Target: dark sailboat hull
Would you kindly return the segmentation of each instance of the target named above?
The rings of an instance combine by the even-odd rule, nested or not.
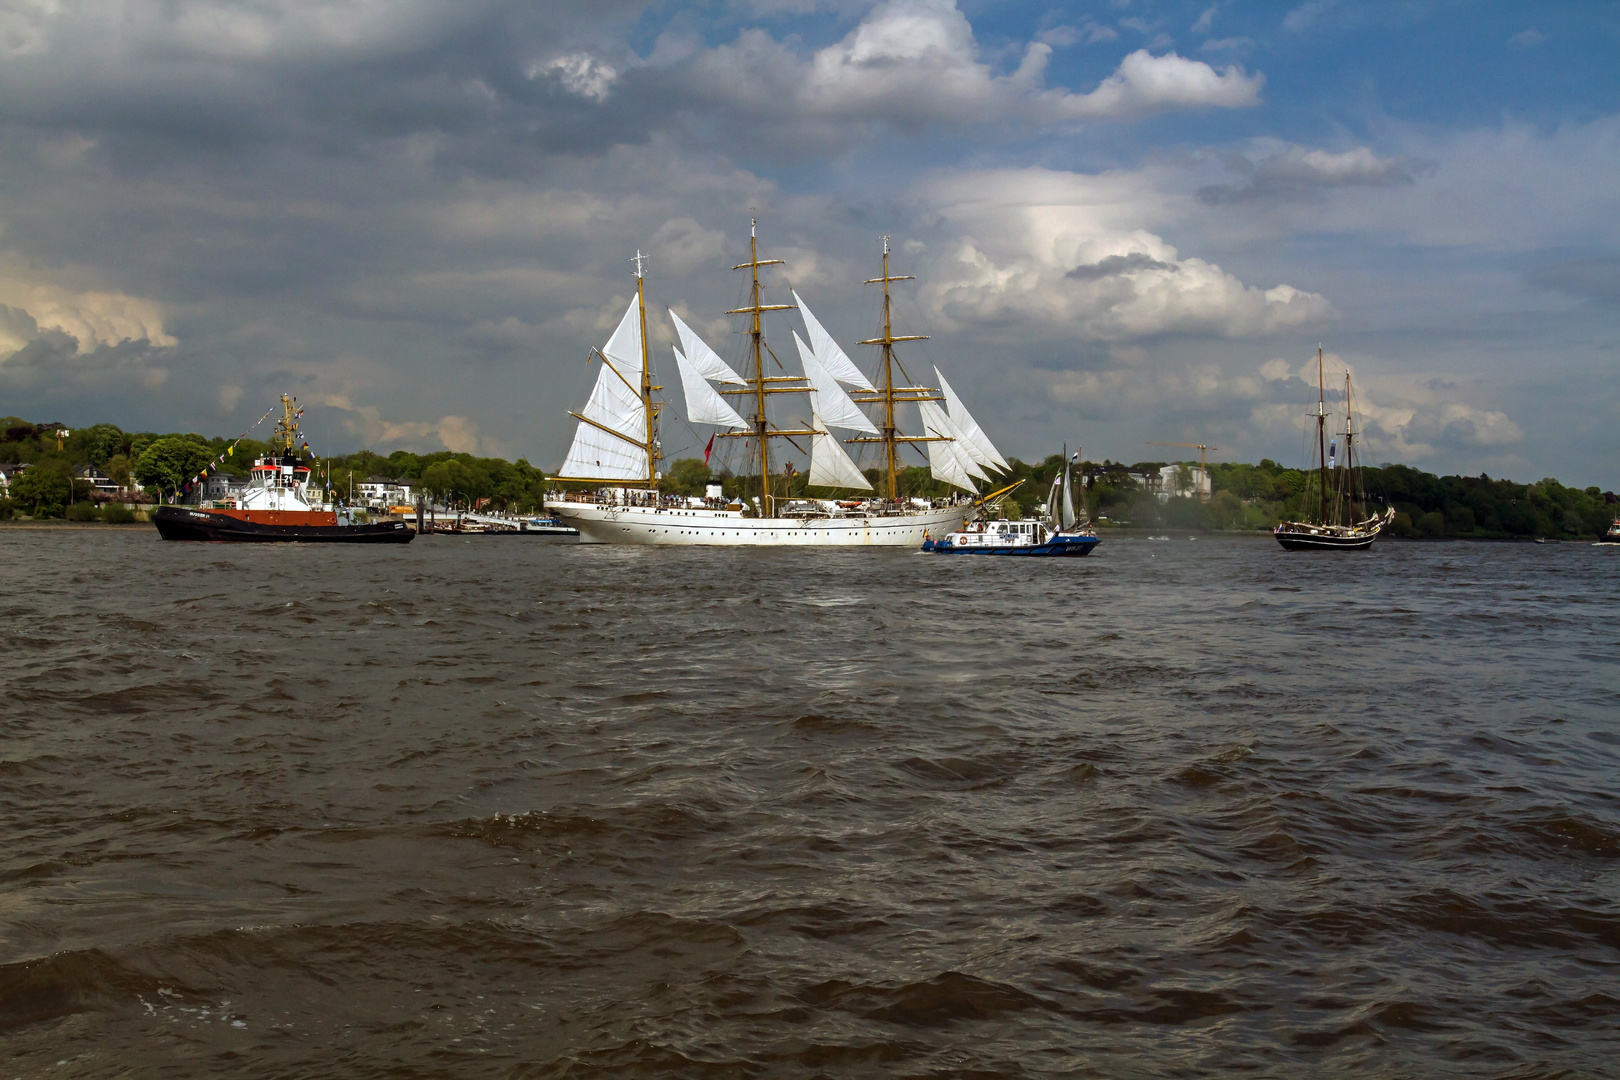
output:
[[[1329,550],[1344,551],[1368,549],[1395,516],[1392,508],[1354,525],[1320,525],[1307,522],[1283,522],[1274,529],[1274,536],[1285,550]]]
[[[1323,533],[1313,534],[1307,530],[1287,531],[1280,529],[1274,534],[1278,542],[1285,550],[1368,550],[1377,538],[1377,533],[1358,535],[1338,535]]]
[[[384,522],[356,525],[268,524],[181,506],[163,506],[154,511],[153,520],[162,538],[168,540],[214,542],[318,542],[341,543],[410,543],[415,532],[403,522]]]

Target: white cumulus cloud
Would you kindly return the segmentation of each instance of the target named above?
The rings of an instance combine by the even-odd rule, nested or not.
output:
[[[1123,119],[1176,108],[1241,107],[1256,104],[1265,78],[1231,65],[1220,70],[1171,52],[1157,57],[1144,48],[1131,53],[1094,89],[1085,93],[1045,86],[1045,71],[1053,49],[1046,39],[1028,43],[1015,70],[999,75],[983,60],[970,23],[952,0],[889,0],[875,9],[840,41],[816,52],[807,62],[761,30],[744,31],[733,43],[699,53],[690,63],[696,86],[708,100],[757,114],[779,113],[825,120],[885,121],[902,125],[983,123],[1001,120],[1054,123],[1093,119]],[[1061,43],[1106,40],[1101,28],[1059,28],[1043,37]]]
[[[960,174],[937,180],[922,193],[958,237],[953,255],[935,266],[924,295],[940,317],[952,323],[1017,323],[1020,332],[1110,342],[1171,333],[1205,332],[1231,337],[1258,336],[1326,320],[1334,311],[1325,297],[1284,284],[1258,289],[1206,260],[1185,255],[1140,224],[1152,215],[1127,177],[1096,177],[1033,169]]]

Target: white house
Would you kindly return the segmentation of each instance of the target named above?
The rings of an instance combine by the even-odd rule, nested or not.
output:
[[[75,475],[77,479],[90,482],[96,493],[110,496],[120,494],[122,489],[108,477],[99,470],[93,466],[81,466],[75,469]]]
[[[386,511],[388,507],[398,505],[413,505],[413,494],[411,484],[402,481],[373,475],[365,482],[356,485],[357,500],[372,510]]]
[[[1196,465],[1171,464],[1162,467],[1159,471],[1157,483],[1154,489],[1160,501],[1166,501],[1173,496],[1207,498],[1212,492],[1211,480],[1205,469]],[[1190,478],[1184,482],[1180,475],[1183,468],[1187,468]]]

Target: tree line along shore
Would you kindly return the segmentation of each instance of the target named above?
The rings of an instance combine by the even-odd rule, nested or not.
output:
[[[0,495],[0,521],[16,518],[134,521],[130,506],[163,498],[206,467],[245,480],[254,458],[269,451],[264,441],[175,433],[127,432],[104,422],[57,437],[61,426],[0,417],[0,467],[27,465],[7,472],[9,482]],[[1617,495],[1594,486],[1573,489],[1549,477],[1530,484],[1479,476],[1437,476],[1402,464],[1360,469],[1365,491],[1398,511],[1388,532],[1408,538],[1510,539],[1536,537],[1584,538],[1602,535],[1617,516]],[[1258,531],[1305,515],[1309,472],[1264,459],[1258,463],[1209,463],[1209,499],[1151,491],[1164,462],[1083,462],[1085,510],[1101,525],[1212,531]],[[405,482],[442,504],[464,504],[517,513],[536,512],[549,486],[545,473],[526,462],[443,451],[426,454],[361,452],[318,458],[320,480],[341,497],[374,477]],[[758,478],[715,474],[698,458],[682,458],[669,463],[661,487],[671,494],[702,496],[707,484],[719,481],[728,496],[749,497]],[[1013,458],[1007,482],[1026,480],[1009,498],[1025,513],[1036,512],[1063,461],[1057,454],[1033,464]],[[949,490],[933,481],[925,468],[914,467],[902,474],[903,491],[912,496],[944,496]],[[801,473],[780,477],[776,494],[806,495],[806,477]],[[94,468],[121,491],[110,496],[81,474]],[[237,450],[221,465],[212,464],[234,442]]]

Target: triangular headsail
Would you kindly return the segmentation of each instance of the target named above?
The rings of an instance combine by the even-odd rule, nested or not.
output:
[[[850,459],[837,438],[828,431],[817,409],[817,393],[813,391],[810,395],[811,407],[811,427],[814,432],[811,441],[810,468],[807,482],[810,486],[872,490],[872,485]]]
[[[962,433],[964,448],[978,464],[1005,471],[1011,466],[1000,454],[968,411],[936,365],[934,369],[945,399],[950,418]]]
[[[650,479],[646,405],[640,393],[643,372],[641,326],[638,298],[632,298],[623,318],[601,352],[604,360],[589,398],[579,414],[582,418],[559,475],[566,478],[646,481]]]
[[[957,458],[964,471],[973,479],[990,481],[991,477],[979,464],[969,450],[962,431],[944,409],[935,403],[928,415],[933,422],[932,427],[938,428],[938,433],[947,436],[950,440],[946,445]]]
[[[681,340],[681,349],[691,367],[705,379],[732,384],[746,385],[745,380],[720,358],[674,311],[670,308],[669,313]]]
[[[590,397],[580,415],[585,418],[580,422],[560,475],[569,478],[623,480],[648,480],[648,453],[646,445],[646,413],[643,401],[629,386],[613,365],[603,363]]]
[[[855,386],[865,391],[875,392],[875,387],[854,364],[816,318],[795,290],[792,295],[804,321],[815,356],[838,382]]]
[[[932,476],[937,480],[970,491],[976,491],[963,459],[954,449],[955,430],[944,410],[934,401],[925,400],[917,403],[925,431],[932,440],[926,443]]]
[[[643,365],[641,331],[637,297],[632,297],[625,314],[613,334],[601,350],[602,354],[610,360],[615,368],[634,386],[639,382]]]
[[[1059,527],[1064,530],[1072,529],[1077,522],[1078,518],[1075,507],[1075,499],[1073,487],[1074,482],[1069,461],[1066,457],[1062,477],[1062,493],[1058,508],[1059,514],[1057,520]]]
[[[803,339],[794,330],[793,335],[806,376],[815,394],[815,405],[823,422],[829,426],[860,431],[873,435],[879,434],[878,430],[842,388]]]
[[[683,387],[687,408],[687,418],[690,423],[699,423],[738,430],[750,427],[731,406],[712,388],[690,359],[677,348],[673,350]]]

